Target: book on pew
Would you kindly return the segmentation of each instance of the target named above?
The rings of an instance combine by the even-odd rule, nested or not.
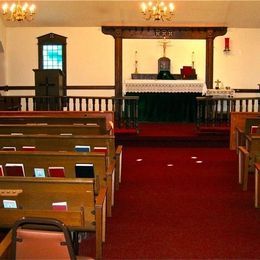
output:
[[[16,132],[17,133],[14,132],[10,134],[13,135],[23,135],[23,133],[22,133],[18,132],[20,133]]]
[[[260,126],[251,126],[251,134],[258,133],[260,132]]]
[[[25,176],[24,165],[21,163],[6,163],[5,166],[5,175],[8,176],[20,176],[24,177]]]
[[[66,211],[67,209],[67,202],[53,202],[52,204],[52,208],[53,210],[62,211]]]
[[[3,207],[6,208],[17,208],[17,204],[15,200],[5,200],[4,198],[3,203]]]
[[[72,133],[60,133],[61,136],[72,136]]]
[[[94,172],[94,165],[91,163],[81,164],[83,163],[79,163],[75,165],[75,172],[76,178],[93,178],[95,177]]]
[[[0,177],[3,176],[4,176],[3,166],[1,164],[0,166]]]
[[[34,176],[37,177],[46,177],[44,168],[34,168]]]
[[[5,146],[1,148],[3,149],[1,150],[6,151],[16,151],[16,147],[10,146]]]
[[[35,151],[36,149],[36,147],[34,146],[22,146],[22,151]]]
[[[48,167],[48,176],[51,177],[65,177],[65,168],[63,167]]]
[[[90,152],[91,150],[90,146],[88,145],[75,145],[74,150],[77,152]]]
[[[105,153],[107,156],[108,148],[106,147],[99,147],[95,146],[93,149],[93,152],[98,152]]]
[[[86,123],[87,126],[100,126],[96,123]]]

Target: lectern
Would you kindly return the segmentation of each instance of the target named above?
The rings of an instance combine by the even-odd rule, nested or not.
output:
[[[35,77],[35,86],[36,106],[36,110],[62,110],[62,101],[61,97],[67,94],[66,93],[64,83],[64,76],[63,72],[59,69],[34,69]]]

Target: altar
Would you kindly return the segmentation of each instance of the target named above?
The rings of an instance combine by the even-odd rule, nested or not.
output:
[[[208,91],[205,82],[197,80],[125,80],[123,86],[123,91],[124,95],[133,96],[139,96],[139,104],[138,117],[139,121],[168,122],[195,122],[196,118],[196,97],[204,95]]]

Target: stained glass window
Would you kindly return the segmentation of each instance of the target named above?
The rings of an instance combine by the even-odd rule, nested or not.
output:
[[[43,59],[43,69],[63,69],[62,66],[63,61],[62,52],[62,45],[43,45],[43,53],[42,51]]]

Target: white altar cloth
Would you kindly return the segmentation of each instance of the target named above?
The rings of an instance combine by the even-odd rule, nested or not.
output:
[[[207,89],[206,83],[198,80],[125,80],[123,86],[123,93],[126,94],[127,92],[138,93],[202,93],[203,96],[206,93]]]

